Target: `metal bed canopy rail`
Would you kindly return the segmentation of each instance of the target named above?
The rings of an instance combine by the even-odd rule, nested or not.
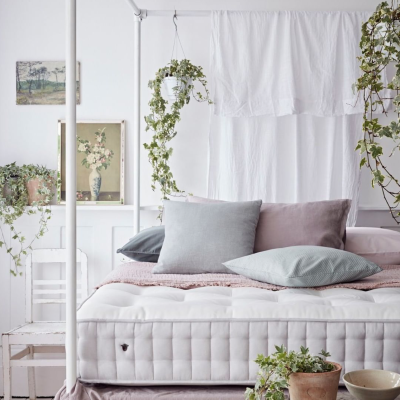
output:
[[[178,10],[180,11],[174,10],[152,10],[140,9],[133,0],[126,0],[133,10],[134,14],[138,17],[145,18],[148,16],[150,17],[155,16],[162,16],[166,17],[171,15],[171,12],[176,12],[180,16],[190,16],[197,17],[201,16],[205,17],[211,14],[211,10]]]
[[[76,281],[77,277],[76,268],[77,261],[76,256],[76,155],[76,70],[76,8],[77,0],[66,0],[66,248],[67,252],[66,263],[66,390],[69,394],[77,381],[77,325],[76,302]],[[134,163],[133,168],[134,173],[133,192],[133,233],[137,234],[140,229],[140,111],[141,23],[146,17],[157,16],[169,16],[176,10],[141,10],[133,0],[126,0],[134,12],[134,35],[133,48],[134,56],[133,119],[132,126]],[[208,10],[179,10],[179,16],[207,17],[212,12]]]

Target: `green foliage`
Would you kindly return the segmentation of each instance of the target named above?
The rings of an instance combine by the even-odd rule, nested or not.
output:
[[[146,127],[146,131],[151,130],[154,132],[152,140],[149,144],[144,144],[145,149],[149,151],[149,160],[153,168],[152,181],[151,187],[155,191],[158,184],[162,194],[162,200],[170,198],[168,196],[180,195],[184,192],[177,188],[177,185],[170,168],[169,163],[173,150],[168,144],[177,134],[176,125],[181,120],[180,112],[184,105],[189,103],[191,96],[196,100],[200,102],[206,101],[208,104],[212,104],[207,87],[206,77],[203,73],[202,67],[194,66],[187,58],[180,61],[174,59],[165,67],[159,69],[156,73],[154,80],[149,81],[148,86],[152,91],[152,98],[149,103],[151,113],[145,117]],[[178,81],[178,85],[174,87],[175,99],[168,109],[168,101],[163,98],[161,94],[162,85],[165,78],[171,76],[176,77]],[[204,89],[205,95],[200,92],[195,92],[194,84],[197,80]],[[161,220],[161,213],[159,217]]]
[[[393,142],[393,149],[389,157],[400,147],[400,15],[400,8],[392,1],[391,6],[386,2],[381,2],[367,22],[362,25],[362,35],[360,43],[362,54],[359,58],[362,74],[354,85],[362,99],[364,103],[364,121],[363,125],[364,137],[358,144],[357,148],[363,156],[359,167],[367,166],[370,170],[372,175],[372,187],[379,186],[394,220],[400,225],[400,213],[395,209],[399,206],[400,192],[400,186],[399,181],[382,162],[383,149],[379,142],[382,138]],[[373,118],[373,114],[379,111],[387,114],[385,100],[392,100],[397,117],[397,121],[391,121],[389,125],[383,126],[379,123],[377,118]],[[385,87],[382,78],[383,72],[389,65],[394,63],[396,70],[393,79]],[[383,89],[390,89],[395,92],[394,97],[383,97]]]
[[[246,400],[261,400],[265,399],[272,400],[284,400],[284,390],[288,388],[290,384],[290,375],[293,373],[318,373],[329,372],[335,370],[334,365],[325,361],[325,357],[329,357],[331,355],[324,350],[317,356],[310,355],[308,348],[301,346],[300,352],[289,351],[283,346],[275,346],[276,352],[269,356],[258,355],[255,361],[260,367],[258,374],[256,383],[253,389],[247,387],[246,394]]]
[[[0,248],[4,247],[8,253],[12,258],[14,266],[10,271],[15,277],[19,272],[19,267],[22,267],[21,257],[28,254],[32,247],[33,242],[43,236],[47,231],[47,225],[48,221],[51,217],[51,211],[48,206],[51,200],[54,196],[53,187],[56,182],[57,171],[50,170],[43,166],[27,165],[20,167],[14,162],[0,168],[0,231],[1,235]],[[33,215],[38,213],[40,215],[39,222],[39,228],[33,239],[28,243],[20,231],[19,233],[13,223],[23,215]],[[40,184],[37,193],[41,198],[33,202],[31,207],[27,207],[28,203],[28,194],[26,184],[33,179],[39,179]],[[8,244],[4,233],[2,224],[10,226],[12,243]]]

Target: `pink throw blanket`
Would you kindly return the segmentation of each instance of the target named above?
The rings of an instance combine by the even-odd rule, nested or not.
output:
[[[240,275],[230,274],[152,274],[153,263],[131,262],[120,266],[107,275],[105,279],[96,288],[112,283],[126,283],[141,286],[164,286],[185,289],[190,289],[200,287],[215,286],[230,287],[234,288],[243,287],[250,287],[259,288],[277,291],[278,290],[288,289],[288,287],[279,286],[250,279]],[[393,265],[391,266],[380,266],[384,270],[379,273],[361,280],[347,283],[341,283],[313,288],[317,290],[322,290],[330,288],[346,288],[364,290],[368,290],[386,287],[400,287],[400,265]]]

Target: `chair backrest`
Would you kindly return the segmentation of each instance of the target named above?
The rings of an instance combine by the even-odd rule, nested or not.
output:
[[[66,263],[66,249],[35,249],[27,256],[25,276],[26,284],[26,322],[32,322],[33,318],[32,313],[33,304],[59,304],[66,303],[65,295],[66,295],[66,279],[53,280],[43,279],[37,280],[33,279],[33,266],[37,264],[41,265],[45,264]],[[77,287],[78,304],[88,297],[88,284],[87,255],[77,248],[77,261],[80,265],[80,280],[78,274]]]

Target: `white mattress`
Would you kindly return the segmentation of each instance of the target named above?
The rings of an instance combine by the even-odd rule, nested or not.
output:
[[[187,290],[165,287],[139,287],[129,284],[117,283],[101,287],[83,304],[78,312],[78,350],[80,379],[87,382],[127,385],[251,385],[255,382],[258,368],[254,361],[258,354],[270,354],[275,351],[275,345],[285,345],[288,349],[298,350],[301,345],[309,347],[312,353],[317,355],[323,348],[331,353],[331,360],[338,362],[344,367],[342,373],[365,368],[390,370],[400,373],[400,288],[384,288],[364,292],[351,289],[333,289],[320,291],[300,289],[291,289],[274,292],[263,289],[247,288],[206,287]]]
[[[152,287],[140,287],[129,284],[116,283],[104,286],[97,290],[82,306],[78,312],[78,320],[188,320],[223,319],[274,319],[337,320],[400,320],[400,288],[384,288],[365,291],[342,288],[337,288],[320,291],[305,289],[289,289],[275,292],[263,289],[247,288],[207,287],[187,290],[160,286]]]

